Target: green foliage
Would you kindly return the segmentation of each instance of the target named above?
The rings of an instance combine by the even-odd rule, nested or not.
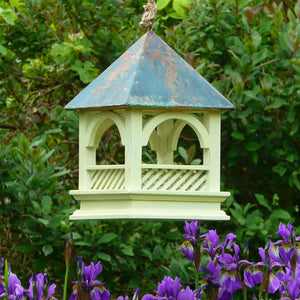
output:
[[[65,234],[69,229],[67,218],[69,214],[74,210],[69,208],[71,199],[68,195],[62,195],[59,190],[66,190],[59,179],[69,172],[60,167],[52,160],[54,150],[49,150],[46,143],[47,135],[45,134],[43,138],[29,140],[23,135],[13,138],[8,146],[0,146],[0,183],[0,195],[1,203],[0,212],[3,221],[0,225],[1,229],[1,240],[4,246],[1,252],[16,261],[24,261],[24,268],[30,268],[32,259],[34,267],[41,271],[46,268],[59,270],[59,266],[55,265],[48,267],[47,259],[55,261],[60,257],[59,252],[63,244],[62,240]],[[14,249],[14,252],[9,250]]]
[[[85,1],[0,0],[0,198],[1,202],[0,243],[1,254],[9,258],[17,273],[19,267],[26,278],[34,268],[37,272],[47,270],[48,274],[64,274],[64,266],[55,262],[63,261],[61,252],[69,232],[73,232],[78,254],[90,259],[101,260],[106,270],[110,270],[110,290],[123,292],[136,286],[152,293],[153,283],[162,279],[163,275],[172,274],[183,277],[184,282],[189,282],[189,272],[178,245],[182,222],[134,222],[130,221],[90,222],[69,222],[68,217],[76,205],[68,195],[68,190],[77,186],[78,142],[78,122],[76,113],[64,110],[63,106],[128,48],[145,31],[138,26],[145,1]],[[298,236],[300,232],[299,207],[300,171],[299,159],[300,67],[300,32],[299,5],[292,1],[230,0],[213,1],[157,0],[158,14],[154,28],[159,35],[236,106],[235,112],[222,112],[222,190],[231,190],[232,194],[223,206],[231,217],[231,222],[214,224],[221,233],[231,232],[247,238],[252,249],[262,244],[266,233],[276,231],[279,221],[293,220]],[[115,163],[124,159],[124,150],[114,129],[110,128],[101,141],[97,158],[100,163]],[[176,157],[179,163],[198,163],[202,156],[201,150],[188,129],[181,137]],[[152,152],[145,149],[142,157],[145,162],[156,162]],[[62,276],[56,280],[62,287]],[[202,223],[203,228],[212,224]]]
[[[263,232],[274,231],[280,220],[295,219],[296,226],[300,225],[296,217],[299,212],[299,121],[296,116],[300,113],[300,79],[299,75],[300,43],[300,21],[298,16],[299,4],[288,5],[284,1],[278,5],[264,1],[194,1],[187,17],[177,26],[165,31],[168,44],[172,46],[197,70],[236,106],[236,110],[229,113],[223,113],[222,132],[222,185],[224,190],[229,189],[233,194],[223,206],[233,218],[227,227],[240,232],[239,236],[243,235],[251,240],[252,245],[257,244],[257,235],[262,238]]]
[[[163,10],[165,11],[165,16],[161,18],[166,21],[170,16],[170,18],[179,19],[185,18],[190,8],[191,3],[190,0],[158,0],[157,3],[157,9],[158,11]]]

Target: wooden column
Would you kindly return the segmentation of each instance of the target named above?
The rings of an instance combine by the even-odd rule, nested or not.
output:
[[[129,109],[125,111],[125,189],[132,190],[141,190],[141,167],[142,145],[141,141],[142,139],[142,114],[141,110],[135,109]]]

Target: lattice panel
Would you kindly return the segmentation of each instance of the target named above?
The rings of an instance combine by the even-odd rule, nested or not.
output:
[[[208,172],[204,170],[189,170],[167,169],[143,169],[142,174],[142,190],[153,190],[160,191],[158,190],[181,191],[204,191]]]
[[[91,189],[94,190],[115,190],[124,189],[125,187],[125,174],[124,169],[102,169],[104,170],[100,170],[94,171],[91,182]]]

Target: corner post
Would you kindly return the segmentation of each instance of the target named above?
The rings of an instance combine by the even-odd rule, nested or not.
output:
[[[93,114],[87,112],[79,113],[79,190],[89,190],[90,188],[91,178],[92,174],[87,170],[87,165],[96,165],[96,156],[94,147],[88,147],[88,141],[87,130],[89,123],[93,116]]]
[[[210,140],[210,149],[204,149],[204,165],[209,165],[209,172],[207,182],[207,191],[212,192],[220,192],[220,164],[221,132],[221,115],[220,111],[211,111],[204,114],[204,124],[209,132]]]
[[[130,108],[125,110],[125,189],[130,190],[141,190],[141,170],[142,148],[142,111],[138,109],[134,109]]]

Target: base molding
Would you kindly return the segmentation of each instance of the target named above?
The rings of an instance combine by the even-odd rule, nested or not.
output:
[[[69,192],[76,200],[80,201],[80,209],[75,211],[70,217],[71,220],[100,219],[136,219],[193,220],[229,220],[230,218],[221,209],[221,203],[231,194],[228,192],[177,192],[173,193],[169,191],[160,192],[154,191],[132,191],[128,190],[112,191],[91,191],[73,190]]]

